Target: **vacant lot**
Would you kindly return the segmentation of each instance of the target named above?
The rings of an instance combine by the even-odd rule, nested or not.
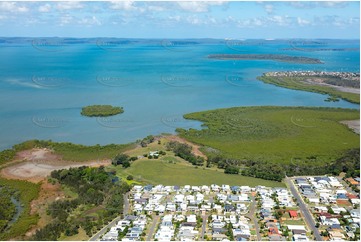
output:
[[[119,166],[115,168],[120,176],[125,177],[128,175],[132,175],[137,180],[141,181],[145,184],[181,185],[208,185],[215,184],[244,185],[255,186],[259,185],[285,187],[283,183],[242,176],[240,175],[232,175],[226,174],[221,170],[212,169],[200,167],[196,168],[188,163],[176,157],[168,155],[159,159],[143,159],[135,161],[130,168],[125,169]]]

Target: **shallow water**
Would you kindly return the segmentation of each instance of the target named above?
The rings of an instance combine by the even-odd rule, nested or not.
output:
[[[47,139],[85,144],[102,144],[131,142],[151,134],[174,133],[176,127],[191,128],[200,128],[201,122],[183,120],[182,115],[190,112],[237,106],[270,105],[341,107],[346,108],[358,108],[360,106],[343,101],[333,103],[324,101],[327,96],[319,94],[285,89],[257,81],[256,77],[267,71],[300,70],[350,71],[359,72],[359,50],[340,51],[340,48],[358,48],[359,41],[306,41],[302,42],[278,41],[262,41],[211,43],[206,41],[190,42],[144,41],[136,44],[120,42],[109,44],[105,42],[92,40],[81,44],[47,44],[37,42],[0,44],[0,141],[0,149],[5,149],[17,143],[30,139]],[[268,60],[229,61],[208,59],[207,55],[220,53],[247,54],[284,54],[319,58],[325,64],[300,64],[279,62]],[[107,118],[89,118],[80,115],[81,107],[94,104],[110,104],[124,107],[125,113]]]

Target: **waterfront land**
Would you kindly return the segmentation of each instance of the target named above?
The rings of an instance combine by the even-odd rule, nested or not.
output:
[[[81,115],[91,117],[106,117],[116,115],[124,112],[123,107],[114,107],[110,105],[90,105],[92,106],[87,106],[82,108]]]
[[[322,64],[323,62],[318,59],[314,58],[305,57],[293,56],[284,55],[272,54],[211,54],[213,55],[208,55],[208,58],[212,59],[227,60],[271,60],[275,61],[286,62],[304,64]]]
[[[3,163],[0,168],[1,186],[5,186],[20,195],[20,201],[24,209],[15,223],[3,233],[1,239],[8,240],[8,239],[27,240],[39,229],[43,228],[42,232],[34,238],[43,238],[45,231],[49,231],[53,225],[48,225],[52,219],[47,212],[47,207],[57,200],[73,200],[79,196],[68,186],[53,184],[53,179],[48,179],[53,171],[64,169],[75,168],[84,166],[97,167],[105,166],[106,171],[110,174],[114,174],[122,180],[130,184],[157,184],[161,183],[178,185],[191,184],[205,184],[209,185],[215,182],[231,184],[258,185],[270,185],[280,187],[285,187],[283,183],[236,175],[226,175],[222,169],[193,166],[185,160],[177,156],[171,151],[166,151],[166,155],[155,159],[150,159],[146,156],[152,151],[166,150],[166,143],[175,141],[190,145],[196,154],[204,156],[198,149],[199,147],[176,136],[166,135],[162,137],[157,137],[145,146],[139,143],[126,145],[90,146],[83,146],[66,143],[59,143],[48,141],[29,141],[16,146],[14,158]],[[127,168],[111,165],[112,158],[118,153],[123,153],[133,157],[140,157],[131,163],[131,167]],[[87,205],[83,205],[71,213],[91,215],[91,219],[100,216],[101,207],[95,208]],[[96,226],[102,226],[94,224],[88,228],[88,235],[84,231],[85,223],[79,229],[80,240],[87,239]],[[73,233],[64,234],[60,229],[56,234],[61,233],[61,240],[73,239]],[[77,152],[81,153],[75,159],[65,160]],[[97,152],[103,159],[101,160],[95,159]],[[85,152],[92,159],[86,160]],[[73,225],[72,229],[77,229]]]
[[[112,179],[118,178],[129,185],[137,184],[192,185],[209,185],[215,183],[222,184],[251,186],[264,185],[284,188],[285,184],[280,182],[285,175],[304,174],[318,174],[346,172],[355,176],[360,155],[354,149],[359,149],[359,136],[340,121],[360,119],[358,110],[325,108],[283,107],[240,107],[189,114],[184,117],[202,121],[207,128],[200,130],[178,130],[181,137],[172,135],[149,136],[132,144],[119,145],[89,146],[34,140],[25,142],[0,153],[2,160],[0,164],[1,185],[20,194],[19,200],[24,208],[20,216],[4,233],[3,239],[29,239],[36,234],[37,229],[44,229],[34,237],[43,239],[53,225],[49,225],[50,218],[46,208],[57,200],[73,200],[80,196],[70,185],[61,182],[70,173],[64,170],[55,177],[49,179],[56,170],[72,168],[76,170],[78,166],[104,167],[106,174],[111,174]],[[103,222],[95,223],[93,220],[102,216],[102,201],[98,207],[90,206],[86,200],[65,216],[89,215],[90,222],[76,220],[80,227],[61,228],[53,239],[60,237],[64,240],[73,238],[75,231],[79,231],[78,236],[83,235],[80,239],[85,239],[102,227]],[[91,183],[93,170],[89,169],[84,173],[85,181]],[[125,157],[128,165],[119,161],[116,157]],[[349,153],[340,160],[345,151]],[[91,186],[87,189],[92,192]]]
[[[354,133],[345,125],[340,123],[341,121],[359,119],[359,111],[348,109],[289,107],[237,107],[186,114],[185,118],[204,122],[204,130],[188,130],[178,129],[180,136],[204,147],[200,149],[207,155],[209,162],[221,167],[234,166],[243,168],[244,174],[270,179],[280,180],[286,174],[316,174],[324,172],[327,167],[348,150],[359,149],[359,135]],[[253,170],[248,169],[253,166]]]
[[[258,77],[258,80],[274,85],[291,89],[308,91],[330,95],[330,98],[325,100],[332,101],[336,101],[340,98],[353,103],[360,103],[360,73],[336,72],[327,72],[305,71],[289,71],[287,72],[272,72],[264,73],[262,76]]]

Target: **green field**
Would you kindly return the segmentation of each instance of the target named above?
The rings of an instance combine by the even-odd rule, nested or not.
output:
[[[314,85],[303,82],[305,78],[305,77],[278,77],[264,76],[264,75],[257,78],[257,79],[262,81],[265,83],[272,84],[274,85],[291,89],[308,91],[310,92],[314,92],[324,94],[328,94],[333,97],[337,97],[353,103],[360,103],[360,96],[359,94],[343,92],[335,89],[332,87],[326,86]],[[311,77],[306,77],[308,78],[313,78]]]
[[[294,107],[239,107],[223,109],[186,114],[184,118],[198,120],[204,122],[205,128],[201,130],[178,130],[181,136],[193,142],[219,150],[222,154],[233,158],[266,162],[285,163],[289,163],[296,159],[311,159],[313,165],[318,164],[324,164],[332,159],[337,158],[346,150],[360,147],[359,136],[351,131],[347,126],[340,123],[338,121],[359,119],[359,111],[348,109],[320,108]]]
[[[182,185],[208,185],[215,184],[244,185],[255,186],[259,185],[279,187],[285,187],[285,184],[278,182],[270,181],[238,175],[232,175],[226,174],[221,170],[200,167],[196,168],[193,166],[177,157],[167,155],[158,159],[141,159],[133,162],[130,168],[125,169],[119,166],[108,169],[116,169],[117,173],[120,177],[125,177],[128,175],[133,175],[134,179],[140,181],[145,184]]]

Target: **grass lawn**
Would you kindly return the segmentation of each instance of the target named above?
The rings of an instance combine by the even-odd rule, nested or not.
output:
[[[306,224],[302,221],[304,220],[285,220],[284,222],[283,220],[283,225],[304,225]]]
[[[226,174],[222,171],[218,171],[211,169],[201,168],[196,168],[185,161],[168,155],[157,159],[141,159],[133,162],[130,168],[125,169],[120,166],[110,169],[116,169],[117,173],[120,177],[125,177],[130,174],[135,178],[133,179],[140,181],[145,184],[149,183],[152,184],[175,185],[208,185],[215,184],[244,185],[255,186],[259,185],[270,186],[278,186],[285,187],[285,184],[278,182],[270,181],[238,175],[232,175]],[[176,163],[169,163],[170,160],[176,160]]]
[[[85,241],[89,240],[89,237],[84,230],[85,229],[79,228],[79,233],[75,235],[71,236],[67,236],[63,235],[59,238],[59,241]]]
[[[206,128],[199,130],[179,130],[180,135],[190,141],[199,144],[219,150],[228,157],[244,160],[251,160],[289,164],[293,162],[309,162],[313,165],[317,164],[322,165],[335,159],[340,157],[346,150],[360,147],[359,135],[355,134],[345,125],[338,121],[359,119],[359,111],[350,109],[322,108],[296,107],[280,107],[268,106],[266,107],[239,107],[223,109],[186,114],[184,118],[202,121]]]

